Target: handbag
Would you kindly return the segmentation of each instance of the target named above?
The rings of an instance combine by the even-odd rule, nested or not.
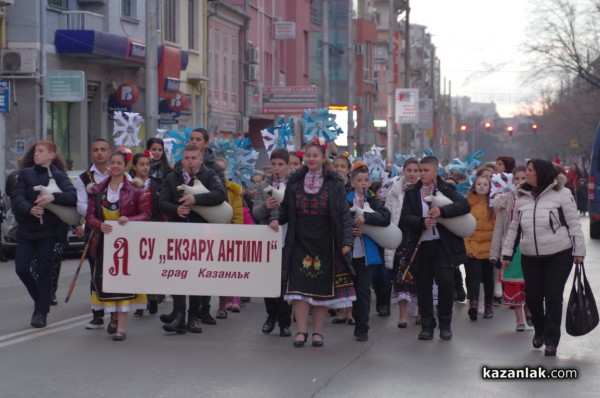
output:
[[[576,336],[581,336],[587,334],[597,326],[599,322],[599,316],[595,300],[586,276],[583,264],[576,264],[571,293],[568,301],[566,315],[566,330],[569,335]]]

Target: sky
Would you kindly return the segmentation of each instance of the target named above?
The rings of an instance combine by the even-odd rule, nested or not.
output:
[[[523,84],[523,72],[526,68],[524,55],[519,49],[520,45],[526,38],[526,32],[532,0],[410,0],[411,10],[410,23],[427,26],[427,30],[432,36],[432,41],[436,48],[436,54],[441,63],[441,75],[442,93],[444,78],[451,83],[452,96],[469,96],[473,102],[495,102],[500,116],[508,117],[518,112],[524,101],[535,102],[535,87],[528,87]],[[492,69],[496,71],[490,73],[484,73]]]

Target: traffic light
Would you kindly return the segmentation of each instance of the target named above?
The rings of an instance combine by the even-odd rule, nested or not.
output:
[[[535,123],[534,122],[531,126],[531,130],[533,134],[536,134],[538,129],[538,125]]]
[[[459,128],[461,133],[465,133],[468,131],[468,127],[467,124],[463,123],[459,126]]]
[[[484,127],[487,132],[489,132],[491,130],[492,124],[491,122],[487,121],[484,123]]]
[[[514,130],[515,129],[511,126],[508,126],[507,129],[507,133],[512,137]]]

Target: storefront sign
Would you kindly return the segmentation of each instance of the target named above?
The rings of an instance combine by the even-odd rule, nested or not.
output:
[[[146,45],[142,43],[137,43],[132,41],[130,42],[129,57],[134,59],[145,60],[146,50]]]
[[[295,22],[291,21],[283,21],[279,22],[274,22],[274,36],[276,40],[292,40],[296,39],[296,26]]]
[[[139,97],[139,91],[137,87],[138,86],[133,83],[128,82],[120,84],[115,92],[115,96],[118,103],[124,106],[130,106],[136,103]]]
[[[178,92],[177,96],[175,98],[166,100],[167,108],[172,111],[175,112],[179,112],[188,107],[188,103],[187,98],[185,94],[181,92]]]
[[[105,292],[232,296],[279,297],[281,286],[281,233],[276,233],[267,226],[250,225],[141,222],[129,222],[123,226],[114,221],[107,221],[113,228],[112,233],[104,235],[104,252],[103,283]]]
[[[79,102],[85,99],[85,76],[83,71],[69,70],[47,70],[45,81],[46,89],[45,100],[51,102]]]
[[[262,92],[262,114],[302,114],[305,109],[312,109],[316,107],[317,89],[315,86],[273,86],[269,87],[263,87]]]

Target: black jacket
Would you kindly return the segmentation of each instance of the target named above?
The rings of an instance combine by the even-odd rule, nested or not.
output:
[[[343,183],[334,171],[329,170],[324,173],[324,179],[323,184],[327,185],[329,193],[328,205],[330,214],[331,226],[333,230],[334,243],[334,247],[336,254],[342,255],[342,246],[353,246],[354,238],[352,234],[353,221],[346,198],[346,192]],[[286,278],[295,238],[296,213],[295,198],[294,196],[299,183],[304,184],[304,178],[308,171],[307,165],[303,167],[291,175],[286,188],[283,202],[279,206],[278,220],[280,224],[289,224],[285,239],[285,243],[282,254],[283,262],[283,272],[282,277]],[[315,231],[315,236],[318,236],[319,231]]]
[[[410,259],[421,235],[425,229],[425,224],[420,191],[422,186],[421,180],[415,184],[410,186],[406,189],[399,224],[405,234],[403,245],[407,249],[406,258]],[[438,175],[436,185],[436,189],[450,199],[453,203],[440,208],[442,218],[450,218],[470,213],[470,206],[468,202],[465,198],[455,191],[454,187],[445,183]],[[442,225],[438,223],[436,229],[440,234],[441,241],[445,251],[453,266],[457,266],[463,264],[467,261],[467,256],[463,238],[459,237],[451,232]]]
[[[169,221],[182,222],[196,222],[205,223],[206,221],[199,215],[193,211],[189,213],[188,217],[184,218],[179,217],[177,213],[177,208],[179,204],[180,195],[177,187],[184,184],[184,177],[180,169],[168,174],[162,184],[159,199],[159,206],[160,212],[168,217]],[[208,206],[215,206],[224,202],[227,197],[226,189],[225,187],[215,172],[209,169],[203,164],[195,176],[210,192],[194,195],[196,201],[195,205]]]
[[[39,166],[33,167],[25,168],[20,171],[13,191],[11,195],[11,199],[16,221],[18,222],[17,233],[17,238],[35,239],[42,238],[59,238],[59,226],[63,223],[61,219],[53,213],[47,210],[44,213],[42,217],[43,223],[40,223],[40,219],[31,215],[30,212],[38,195],[32,188],[38,185],[47,186],[50,179],[47,168]],[[65,173],[61,171],[54,166],[50,166],[50,170],[57,185],[62,191],[61,193],[54,193],[54,204],[64,206],[74,207],[77,203],[77,195],[76,190]]]

